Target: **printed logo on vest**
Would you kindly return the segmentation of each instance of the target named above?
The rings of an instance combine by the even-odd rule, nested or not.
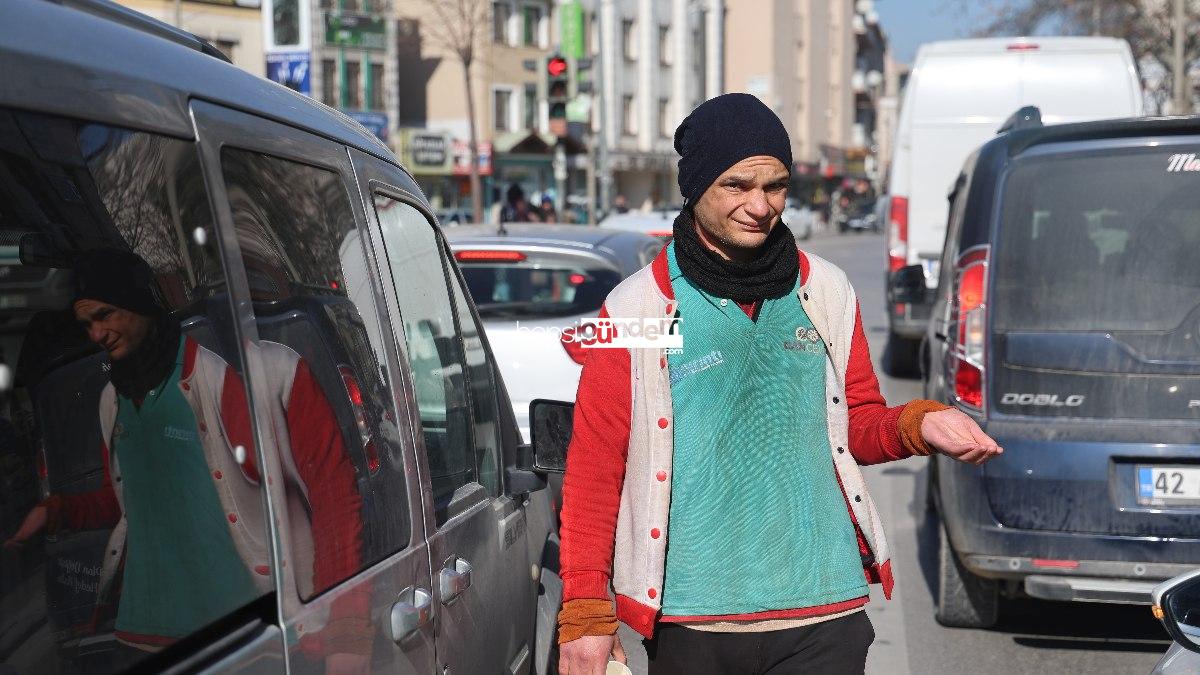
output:
[[[823,354],[823,348],[821,338],[816,330],[802,326],[798,326],[795,330],[795,340],[787,340],[783,341],[783,346],[785,350],[816,354]]]
[[[672,385],[685,378],[695,374],[714,367],[724,362],[723,354],[717,350],[713,350],[704,356],[690,361],[670,370],[669,380]]]
[[[198,437],[195,431],[166,425],[163,430],[163,436],[168,439],[187,442],[195,442]]]
[[[1168,158],[1167,172],[1200,172],[1200,161],[1195,153],[1181,154],[1171,154]]]

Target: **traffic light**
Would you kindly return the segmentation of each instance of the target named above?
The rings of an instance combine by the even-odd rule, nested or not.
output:
[[[544,70],[546,98],[548,103],[549,112],[548,116],[551,121],[559,119],[565,120],[567,104],[570,98],[570,65],[567,59],[558,54],[546,58]]]

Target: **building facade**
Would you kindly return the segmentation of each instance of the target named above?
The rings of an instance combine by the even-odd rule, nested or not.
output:
[[[827,189],[848,178],[879,179],[875,153],[878,106],[884,81],[883,68],[887,45],[871,0],[727,0],[726,34],[729,46],[725,62],[725,82],[729,91],[743,91],[758,96],[780,116],[791,137],[797,178],[802,183],[827,183]]]
[[[261,0],[182,0],[178,3],[173,0],[116,0],[122,5],[192,33],[212,44],[232,61],[234,65],[256,75],[263,76],[265,72]]]
[[[633,210],[676,206],[682,201],[675,181],[677,155],[673,148],[673,134],[680,121],[698,104],[725,91],[725,0],[584,0],[589,52],[597,62],[598,105],[592,107],[592,132],[604,140],[607,152],[607,174],[601,166],[599,181],[610,180],[610,196],[622,195]]]

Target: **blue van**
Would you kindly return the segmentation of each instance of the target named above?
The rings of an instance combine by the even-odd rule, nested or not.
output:
[[[1006,449],[1004,455],[980,467],[936,457],[931,466],[929,500],[941,516],[940,580],[936,618],[946,626],[987,627],[996,623],[1001,597],[1022,594],[1042,599],[1149,604],[1154,585],[1200,564],[1200,264],[1200,116],[1042,126],[1037,108],[1027,107],[1015,114],[993,139],[968,157],[950,192],[948,231],[936,291],[925,291],[917,265],[896,271],[891,301],[932,301],[934,308],[921,353],[926,397],[953,405],[973,418]]]

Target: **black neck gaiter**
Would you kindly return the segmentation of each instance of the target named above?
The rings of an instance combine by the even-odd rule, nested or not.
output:
[[[756,258],[748,262],[729,261],[724,259],[704,245],[697,232],[692,208],[685,208],[674,221],[673,234],[677,263],[687,279],[709,294],[743,303],[782,297],[793,290],[799,270],[797,246],[792,231],[781,221],[776,224],[761,247]]]
[[[119,396],[135,401],[141,401],[153,389],[165,381],[175,367],[181,334],[178,326],[169,316],[164,315],[155,325],[137,352],[112,363],[110,378]]]

